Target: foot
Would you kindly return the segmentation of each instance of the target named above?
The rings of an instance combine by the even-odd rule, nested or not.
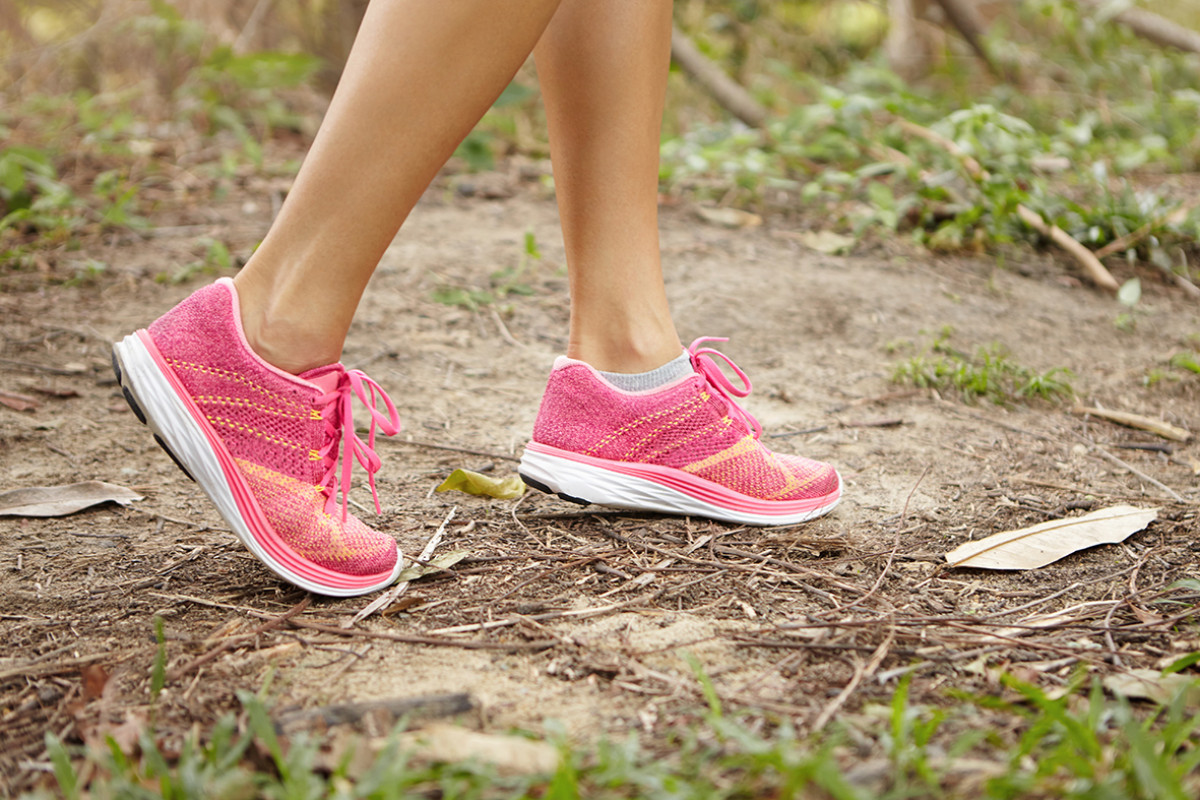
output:
[[[750,383],[743,372],[718,351],[700,346],[709,339],[701,338],[688,348],[694,372],[668,385],[650,391],[628,392],[615,387],[587,363],[563,357],[555,361],[532,435],[522,457],[520,473],[529,485],[577,501],[630,509],[699,516],[748,525],[780,525],[800,523],[828,513],[838,504],[842,488],[838,472],[830,465],[802,457],[773,453],[760,442],[761,426],[733,398],[749,395]],[[741,389],[731,384],[712,357],[724,359],[744,383]]]
[[[294,376],[269,365],[251,350],[243,333],[236,289],[231,281],[224,279],[197,292],[146,329],[133,333],[114,346],[114,367],[130,406],[176,463],[199,484],[243,543],[274,573],[296,586],[326,596],[362,595],[393,583],[402,566],[394,538],[369,528],[345,509],[353,460],[369,470],[371,491],[380,462],[373,449],[376,426],[389,436],[400,429],[395,407],[380,388],[364,374],[335,363]],[[366,444],[356,435],[350,409],[355,395],[366,405],[372,418]],[[376,399],[383,399],[387,414],[375,409]]]

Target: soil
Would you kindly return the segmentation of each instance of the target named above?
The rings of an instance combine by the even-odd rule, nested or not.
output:
[[[150,232],[94,241],[77,254],[109,266],[68,286],[26,273],[0,274],[0,390],[34,398],[30,411],[0,405],[0,490],[98,480],[131,487],[145,498],[126,507],[110,504],[60,518],[0,517],[0,741],[0,787],[6,794],[48,780],[44,733],[91,744],[154,721],[164,747],[240,708],[236,691],[267,689],[277,709],[467,692],[474,710],[459,721],[485,730],[542,729],[556,719],[581,743],[638,729],[652,741],[703,712],[700,668],[726,706],[809,731],[888,701],[902,675],[912,675],[911,702],[952,705],[949,688],[996,694],[1000,669],[1053,689],[1081,668],[1099,676],[1163,664],[1200,647],[1194,628],[1177,625],[1197,594],[1176,581],[1197,575],[1200,448],[1069,412],[1071,402],[984,405],[892,383],[893,365],[921,352],[946,325],[962,351],[1000,342],[1015,362],[1040,372],[1067,366],[1079,400],[1200,430],[1200,376],[1177,370],[1159,382],[1145,380],[1200,331],[1196,303],[1147,272],[1133,331],[1118,329],[1116,301],[1080,283],[1067,262],[1030,251],[996,259],[930,256],[896,241],[861,245],[848,257],[806,250],[783,220],[738,230],[709,225],[685,205],[663,208],[662,239],[668,291],[682,336],[731,336],[721,347],[751,376],[756,390],[747,402],[773,448],[835,462],[846,481],[845,500],[832,515],[799,527],[759,529],[577,506],[533,491],[517,502],[433,491],[455,467],[509,475],[531,430],[545,376],[566,342],[566,280],[555,206],[533,182],[497,176],[502,191],[482,192],[440,181],[413,214],[372,281],[343,355],[346,364],[364,368],[388,390],[405,420],[403,433],[380,444],[383,515],[374,521],[413,556],[444,525],[436,555],[464,550],[464,560],[416,580],[396,603],[350,627],[341,627],[371,599],[311,599],[274,578],[252,558],[127,409],[109,368],[110,342],[154,318],[214,276],[162,281],[203,256],[202,236],[218,238],[242,255],[266,232],[274,187],[250,185],[236,203],[157,218]],[[969,539],[1124,502],[1159,509],[1158,520],[1123,543],[1084,550],[1042,569],[1011,573],[947,568],[942,554]],[[436,302],[439,288],[495,289],[494,272],[516,269],[520,291],[471,308]],[[155,617],[163,619],[166,688],[154,699]],[[534,235],[542,258],[524,258],[526,231]],[[366,486],[354,498],[369,507]]]

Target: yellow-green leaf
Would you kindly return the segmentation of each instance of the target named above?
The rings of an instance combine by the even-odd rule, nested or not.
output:
[[[518,475],[513,475],[500,479],[464,469],[455,469],[435,491],[441,492],[455,490],[474,495],[488,496],[499,499],[513,499],[521,497],[526,490],[526,486]]]

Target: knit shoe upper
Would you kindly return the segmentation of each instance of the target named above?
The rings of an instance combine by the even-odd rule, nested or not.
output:
[[[761,443],[759,423],[733,399],[749,394],[750,384],[744,373],[718,351],[700,346],[708,339],[699,339],[689,348],[694,372],[681,380],[651,391],[629,392],[614,387],[587,363],[559,357],[552,371],[527,452],[532,482],[577,499],[629,507],[699,514],[755,524],[781,524],[810,518],[830,511],[842,492],[838,472],[830,465],[803,457],[774,453]],[[656,497],[639,503],[642,491],[654,495],[673,492],[687,495],[700,506],[663,507]],[[570,491],[538,475],[539,467],[552,473],[565,472],[575,479]],[[721,357],[743,381],[741,388],[732,384],[713,360]],[[612,480],[620,485],[598,486]]]
[[[236,291],[231,280],[224,279],[196,292],[150,326],[117,345],[123,382],[170,451],[214,500],[235,531],[268,566],[293,583],[325,594],[359,594],[389,583],[399,568],[397,547],[393,538],[369,528],[345,509],[351,468],[355,460],[367,469],[374,496],[374,474],[381,464],[373,449],[376,426],[389,436],[400,428],[396,410],[381,388],[363,373],[335,363],[294,376],[269,365],[250,349],[242,331]],[[351,410],[355,396],[365,404],[372,419],[367,443],[355,434]],[[375,407],[381,399],[386,407],[383,413]],[[158,397],[163,386],[171,397]]]

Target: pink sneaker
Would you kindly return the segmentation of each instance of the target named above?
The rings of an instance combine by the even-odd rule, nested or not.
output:
[[[402,567],[394,538],[369,528],[345,509],[353,460],[365,466],[378,513],[380,509],[373,478],[381,463],[373,450],[376,424],[387,436],[399,431],[397,410],[380,387],[360,371],[333,364],[294,377],[266,363],[249,348],[242,327],[237,294],[232,280],[224,279],[193,294],[145,330],[136,331],[114,346],[114,368],[130,406],[181,468],[198,483],[242,542],[272,571],[295,586],[326,596],[356,596],[392,584]],[[356,435],[350,409],[355,395],[366,405],[372,418],[366,444]],[[375,408],[377,397],[385,402],[386,416]]]
[[[841,497],[841,478],[831,465],[801,457],[773,453],[760,442],[761,425],[733,399],[750,394],[750,381],[732,361],[714,349],[699,347],[704,341],[726,341],[707,337],[698,339],[688,348],[695,373],[663,387],[639,393],[616,389],[588,364],[561,356],[554,364],[536,422],[533,437],[522,457],[520,472],[527,484],[573,501],[640,510],[699,516],[749,525],[782,525],[800,523],[830,512]],[[743,388],[734,387],[712,358],[724,359],[743,382]]]

